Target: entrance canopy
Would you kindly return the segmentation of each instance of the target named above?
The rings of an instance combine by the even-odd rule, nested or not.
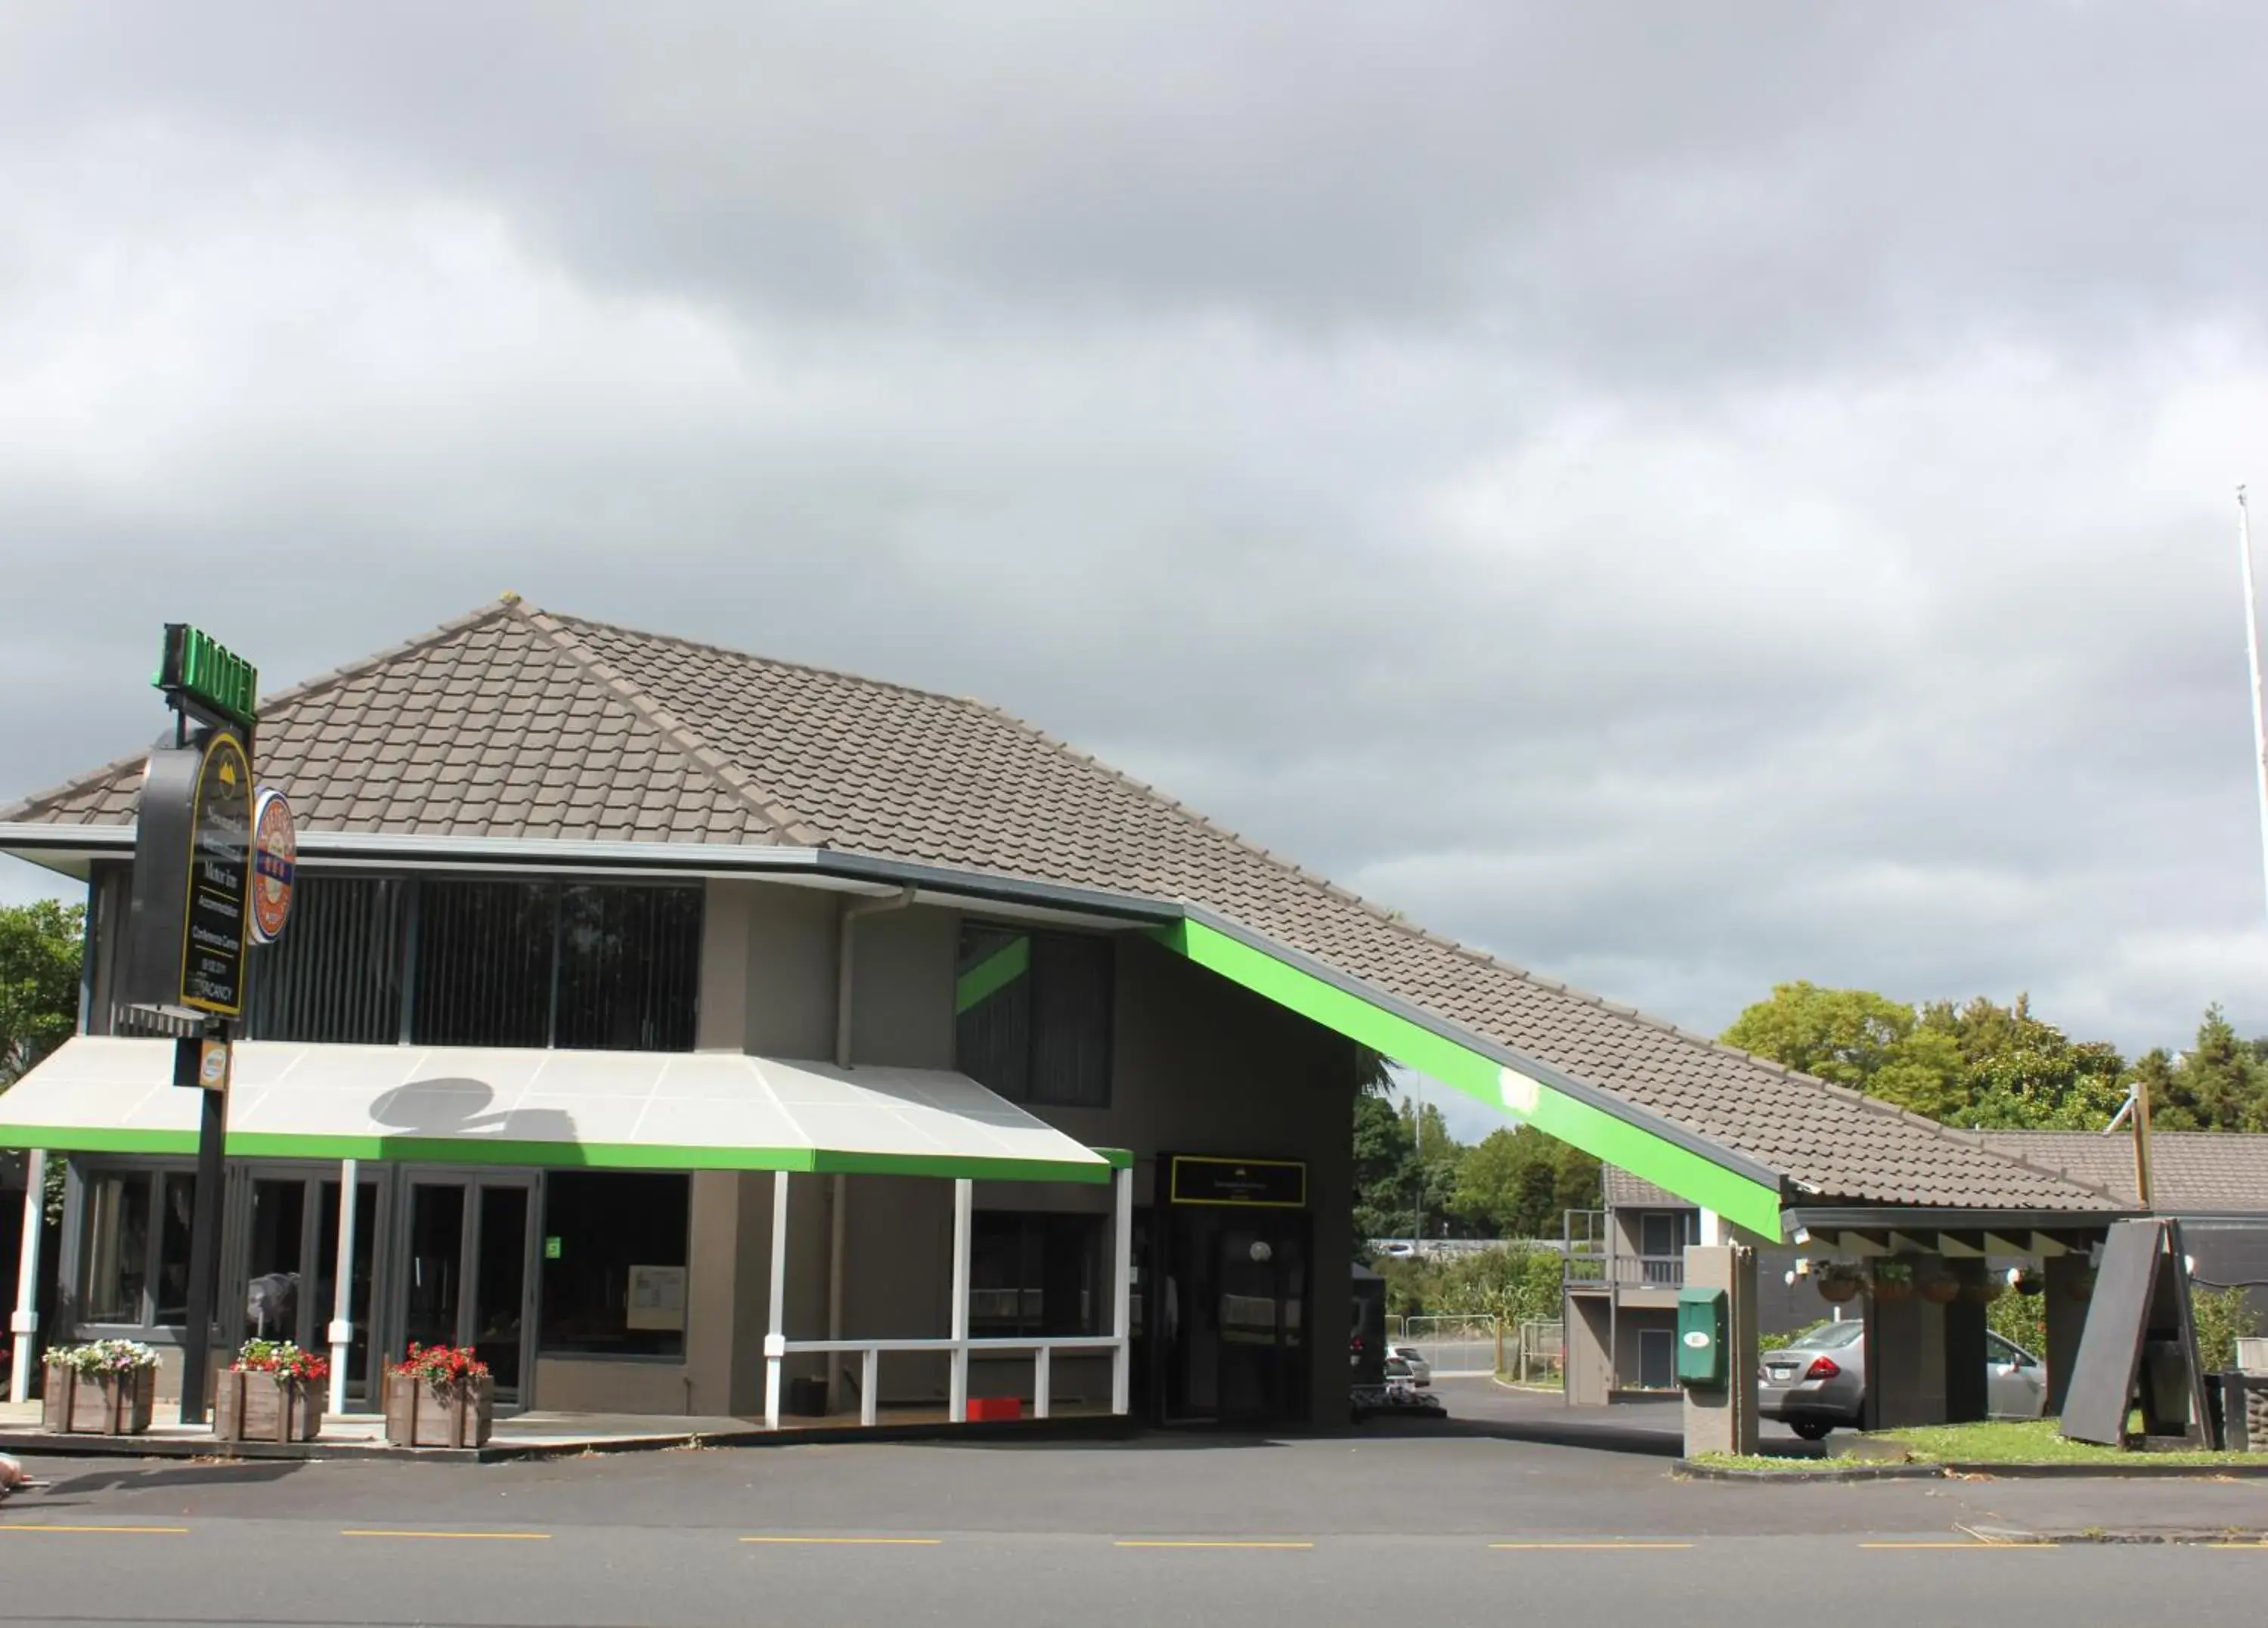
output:
[[[957,1072],[866,1066],[853,1067],[740,1055],[240,1042],[235,1046],[226,1151],[232,1155],[631,1170],[727,1170],[912,1175],[999,1181],[1107,1182],[1118,1158],[1093,1151]],[[173,1084],[172,1040],[75,1037],[0,1096],[0,1145],[59,1151],[192,1155],[197,1141],[198,1093]]]

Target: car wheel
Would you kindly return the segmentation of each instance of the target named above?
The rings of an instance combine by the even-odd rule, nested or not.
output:
[[[1834,1427],[1830,1422],[1815,1419],[1790,1420],[1790,1427],[1800,1439],[1808,1441],[1817,1441],[1824,1439]]]

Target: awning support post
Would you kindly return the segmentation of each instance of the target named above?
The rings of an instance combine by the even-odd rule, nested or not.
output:
[[[1039,1419],[1047,1419],[1050,1414],[1051,1348],[1043,1346],[1035,1353],[1035,1395],[1034,1417]]]
[[[954,1197],[951,1325],[952,1351],[948,1418],[954,1424],[966,1423],[969,1371],[969,1305],[973,1216],[973,1180],[957,1177],[954,1184]]]
[[[831,1342],[843,1338],[847,1192],[847,1177],[837,1173],[829,1179],[829,1250],[827,1337]],[[843,1353],[829,1352],[826,1378],[826,1407],[830,1417],[838,1411]]]
[[[1115,1217],[1113,1336],[1116,1342],[1113,1353],[1113,1413],[1123,1417],[1130,1411],[1130,1290],[1132,1268],[1133,1171],[1130,1166],[1116,1170],[1113,1177]]]
[[[327,1337],[330,1348],[329,1410],[335,1415],[345,1412],[347,1379],[353,1335],[351,1317],[352,1293],[352,1265],[355,1252],[358,1187],[358,1162],[353,1159],[342,1160],[338,1235],[334,1280],[334,1316],[328,1327]]]
[[[27,1400],[39,1322],[36,1301],[46,1180],[46,1152],[35,1148],[28,1154],[17,1300],[11,1323],[13,1343],[10,1398],[18,1402]]]
[[[863,1352],[861,1396],[861,1426],[873,1426],[878,1422],[879,1348],[868,1346]]]
[[[765,1389],[765,1419],[768,1428],[777,1430],[780,1424],[785,1340],[784,1329],[789,1209],[789,1173],[784,1170],[774,1172],[770,1269],[769,1318],[764,1346],[766,1367]]]

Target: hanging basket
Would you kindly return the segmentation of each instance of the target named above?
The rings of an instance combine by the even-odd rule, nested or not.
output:
[[[1830,1272],[1817,1280],[1817,1290],[1823,1300],[1834,1304],[1846,1303],[1855,1299],[1860,1292],[1861,1285],[1858,1279],[1846,1273]]]
[[[1918,1291],[1923,1300],[1933,1305],[1943,1306],[1950,1304],[1960,1299],[1963,1292],[1963,1287],[1958,1280],[1949,1276],[1940,1276],[1924,1280],[1918,1287]]]
[[[2006,1283],[2000,1279],[1989,1275],[1980,1280],[1962,1286],[1962,1297],[1971,1304],[1990,1305],[2000,1298],[2006,1290]]]

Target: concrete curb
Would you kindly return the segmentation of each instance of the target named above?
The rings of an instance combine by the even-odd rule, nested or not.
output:
[[[2013,1463],[1955,1462],[1920,1463],[1885,1463],[1833,1466],[1822,1460],[1816,1469],[1781,1470],[1700,1464],[1682,1456],[1673,1463],[1673,1472],[1693,1479],[1731,1482],[1803,1484],[1962,1478],[2014,1479],[2268,1479],[2268,1461],[2257,1465],[2173,1464]]]
[[[233,1462],[320,1462],[387,1461],[449,1464],[481,1464],[674,1450],[932,1441],[1001,1443],[1123,1438],[1139,1434],[1138,1425],[1114,1417],[944,1425],[856,1426],[774,1432],[755,1427],[741,1431],[527,1443],[492,1441],[480,1448],[401,1448],[378,1442],[223,1443],[212,1440],[0,1432],[0,1452],[37,1458],[117,1458]]]

